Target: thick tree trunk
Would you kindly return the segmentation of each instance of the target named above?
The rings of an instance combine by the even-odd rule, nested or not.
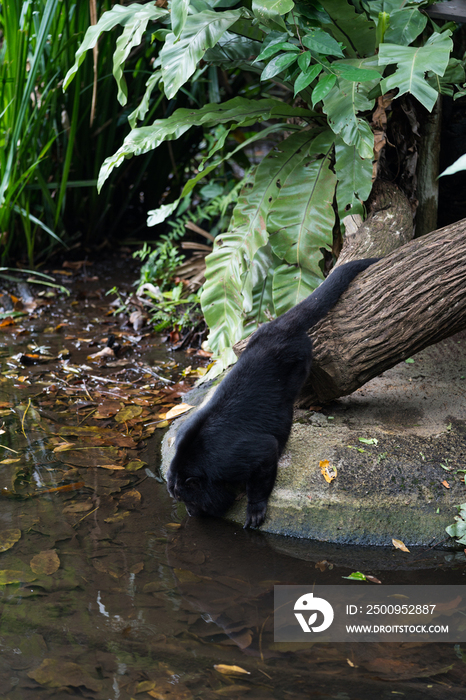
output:
[[[372,378],[424,348],[452,335],[466,327],[466,219],[412,241],[391,253],[356,278],[331,312],[311,332],[314,361],[310,376],[300,398],[299,405],[306,406],[325,403],[335,398],[351,393]]]
[[[376,179],[367,206],[369,215],[363,224],[360,215],[354,217],[350,216],[345,218],[345,236],[343,246],[337,262],[337,266],[351,260],[372,257],[383,257],[407,242],[413,238],[413,215],[408,199],[394,184]]]

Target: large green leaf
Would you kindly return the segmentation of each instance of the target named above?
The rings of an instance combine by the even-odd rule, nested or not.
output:
[[[324,8],[332,20],[332,24],[327,27],[337,41],[343,43],[346,48],[347,54],[352,57],[361,57],[372,55],[375,50],[376,26],[374,22],[368,18],[364,13],[358,14],[353,5],[345,0],[320,0],[320,3]]]
[[[439,76],[429,71],[427,75],[427,80],[431,86],[435,88],[439,93],[450,96],[453,96],[457,87],[464,84],[465,80],[465,72],[462,60],[450,58],[447,68],[443,76]],[[454,99],[457,99],[456,94]],[[460,93],[458,96],[462,96]]]
[[[161,64],[158,58],[154,63],[153,68],[157,69],[151,74],[146,82],[146,89],[141,101],[134,111],[128,116],[128,121],[132,129],[135,128],[137,120],[143,120],[150,108],[150,102],[152,93],[157,86],[161,79],[161,70],[157,67]]]
[[[418,7],[407,7],[400,11],[390,14],[389,26],[385,34],[384,41],[388,43],[392,43],[404,45],[409,45],[421,34],[425,27],[427,22],[427,15],[421,13]]]
[[[323,279],[323,275],[319,267],[319,273],[313,272],[308,269],[290,265],[283,264],[274,269],[273,280],[273,297],[275,312],[277,316],[281,315],[302,301],[313,292]]]
[[[402,45],[408,45],[414,41],[425,28],[427,21],[427,15],[420,12],[421,5],[427,5],[427,0],[370,0],[362,3],[372,20],[378,23],[379,13],[386,13],[388,16],[388,27],[384,35],[383,40],[388,43],[392,43]]]
[[[237,68],[243,68],[252,71],[261,72],[262,68],[251,64],[251,56],[255,56],[261,51],[262,43],[253,39],[226,31],[219,40],[215,47],[207,50],[204,56],[205,61],[215,66],[221,66],[229,70],[233,70]]]
[[[363,159],[357,151],[355,145],[348,145],[338,136],[335,142],[335,170],[338,181],[336,194],[338,210],[340,220],[350,214],[357,214],[364,215],[364,209],[363,202],[367,200],[372,188],[372,158]]]
[[[302,44],[313,52],[327,56],[338,56],[343,57],[344,55],[340,45],[331,35],[319,28],[315,28],[310,30],[302,39]]]
[[[255,17],[259,20],[261,24],[273,30],[281,30],[286,31],[286,26],[281,16],[291,11],[294,6],[293,0],[252,0],[252,11]]]
[[[380,66],[397,64],[397,70],[382,81],[381,86],[384,93],[392,89],[398,89],[398,96],[408,92],[414,95],[425,108],[431,111],[434,106],[439,93],[429,85],[424,75],[429,70],[442,77],[448,65],[451,50],[453,46],[449,30],[440,34],[436,32],[430,37],[424,46],[418,47],[406,47],[393,44],[381,44],[379,52],[379,62]]]
[[[153,13],[153,9],[160,9],[146,5],[141,7],[125,24],[123,32],[117,40],[115,51],[113,57],[113,73],[118,89],[117,98],[121,105],[125,106],[127,102],[127,86],[123,71],[125,66],[125,62],[133,48],[138,47],[141,43],[143,35],[146,30],[149,21],[164,15],[159,15],[159,13]]]
[[[127,7],[120,5],[116,5],[109,11],[105,12],[96,24],[88,28],[84,37],[82,44],[76,53],[75,62],[66,75],[62,89],[66,89],[84,59],[87,50],[94,48],[100,36],[104,32],[109,31],[118,25],[124,26],[128,25],[132,28],[129,33],[139,31],[138,26],[140,25],[144,27],[144,31],[149,20],[158,20],[165,17],[169,14],[168,10],[157,7],[151,3],[144,5],[135,3]]]
[[[175,111],[169,118],[157,120],[150,126],[133,129],[126,137],[122,145],[117,152],[105,160],[99,173],[98,186],[99,190],[114,168],[121,164],[124,159],[136,155],[141,155],[156,148],[164,141],[175,140],[193,126],[210,125],[232,122],[236,124],[245,126],[268,119],[285,119],[289,117],[312,117],[313,113],[308,110],[294,107],[273,99],[250,100],[242,97],[236,97],[222,104],[211,103],[198,110],[182,108]]]
[[[282,260],[301,268],[305,268],[318,277],[320,269],[319,264],[322,257],[321,248],[330,248],[333,240],[333,228],[335,220],[332,204],[335,193],[336,181],[335,173],[330,169],[331,145],[327,155],[320,159],[309,157],[302,160],[287,178],[267,218],[267,227],[273,252]]]
[[[225,161],[233,157],[237,153],[257,141],[266,139],[271,134],[277,131],[285,129],[289,131],[297,130],[301,127],[295,125],[280,123],[271,126],[254,134],[239,145],[234,149],[217,158],[212,162],[205,166],[197,173],[195,177],[189,179],[184,186],[179,199],[167,205],[163,205],[157,209],[148,212],[147,226],[153,226],[162,222],[176,210],[182,198],[188,195],[200,181],[218,167]],[[209,157],[217,152],[218,141],[209,153]],[[228,135],[230,129],[226,129],[226,135]]]
[[[242,337],[243,311],[252,307],[252,293],[256,282],[255,269],[251,264],[256,254],[268,241],[266,222],[268,212],[279,194],[289,174],[305,156],[314,137],[310,131],[302,131],[291,136],[280,144],[263,159],[257,169],[254,180],[244,188],[235,207],[228,232],[216,239],[213,252],[206,257],[206,280],[201,298],[201,303],[204,315],[211,331],[208,342],[215,353],[221,353],[225,348],[230,347]]]
[[[171,12],[171,18],[172,30],[177,39],[179,38],[182,31],[185,25],[188,14],[188,11],[190,3],[189,0],[171,0],[170,8]]]
[[[293,53],[287,52],[289,53],[283,53],[276,56],[266,65],[261,75],[261,81],[268,80],[285,70],[297,60],[299,54],[294,52]]]
[[[368,99],[367,95],[379,82],[382,77],[374,70],[375,79],[362,83],[357,83],[339,78],[339,85],[335,85],[323,100],[324,106],[323,108],[328,117],[329,124],[335,134],[339,134],[347,145],[355,145],[360,156],[365,159],[370,159],[373,155],[373,135],[369,125],[365,119],[358,116],[359,113],[372,109],[375,101]],[[353,59],[346,61],[336,61],[332,65],[336,70],[338,65],[350,66],[364,69],[377,67],[377,57],[372,57],[365,59]]]
[[[179,89],[194,73],[200,60],[204,57],[206,50],[215,46],[221,37],[229,27],[245,14],[246,10],[242,9],[217,12],[206,10],[187,17],[184,27],[179,38],[173,33],[168,34],[163,47],[160,53],[162,65],[162,74],[166,96],[170,99],[175,96]]]

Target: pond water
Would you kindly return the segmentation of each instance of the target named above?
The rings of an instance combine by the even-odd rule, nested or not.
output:
[[[83,697],[106,700],[250,698],[359,700],[377,698],[464,698],[466,670],[461,647],[451,644],[275,644],[273,640],[273,584],[322,584],[375,585],[342,579],[358,568],[388,584],[464,584],[465,556],[431,549],[407,554],[397,551],[357,549],[297,541],[245,530],[221,520],[187,518],[183,506],[173,503],[158,475],[159,449],[165,413],[178,402],[201,361],[191,354],[172,353],[144,329],[137,331],[110,315],[109,299],[101,293],[115,284],[109,276],[80,268],[69,299],[36,295],[22,304],[27,314],[1,327],[0,440],[0,700]],[[105,349],[111,334],[122,348],[114,354]],[[120,260],[112,274],[124,277],[127,261]]]

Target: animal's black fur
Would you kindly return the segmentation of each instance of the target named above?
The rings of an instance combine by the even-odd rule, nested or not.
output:
[[[268,498],[275,482],[278,460],[286,444],[291,428],[294,402],[309,372],[312,353],[310,340],[306,332],[327,314],[356,275],[378,259],[364,259],[350,262],[337,268],[308,298],[277,319],[260,327],[251,338],[239,360],[217,389],[210,401],[185,422],[177,435],[176,452],[167,474],[168,490],[173,497],[185,502],[189,515],[207,514],[221,517],[232,504],[236,496],[230,485],[245,483],[248,500],[245,527],[258,526],[264,521]]]

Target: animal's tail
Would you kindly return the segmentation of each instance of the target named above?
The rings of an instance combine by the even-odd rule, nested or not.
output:
[[[381,258],[368,258],[349,262],[338,267],[328,276],[312,294],[284,315],[296,315],[296,324],[302,328],[307,329],[312,327],[326,315],[333,307],[354,278],[361,272],[371,265],[378,261]]]

